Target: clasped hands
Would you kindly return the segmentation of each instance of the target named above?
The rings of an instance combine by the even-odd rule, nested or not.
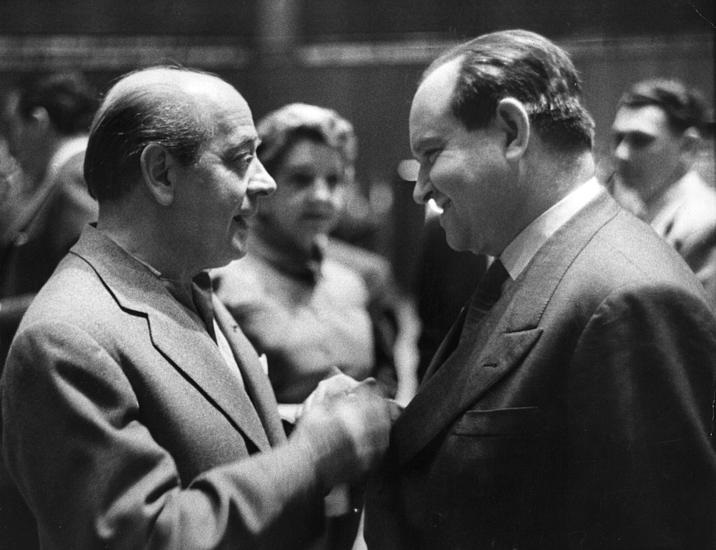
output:
[[[327,489],[339,483],[355,481],[376,465],[387,449],[391,426],[400,414],[401,408],[398,404],[380,395],[377,389],[376,381],[372,378],[359,382],[344,374],[337,374],[320,382],[317,388],[303,403],[296,426],[289,441],[306,447],[314,458],[321,483]]]

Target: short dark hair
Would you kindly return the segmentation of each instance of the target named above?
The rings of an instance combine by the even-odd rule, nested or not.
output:
[[[209,139],[212,130],[204,120],[192,99],[177,86],[173,77],[184,75],[188,73],[215,76],[196,70],[170,66],[160,66],[133,72],[123,76],[107,95],[92,124],[84,162],[84,175],[91,195],[98,200],[112,200],[122,197],[131,189],[140,175],[140,155],[148,143],[159,143],[181,163],[188,166],[197,160],[201,145]],[[162,71],[166,81],[147,86],[134,86],[112,94],[127,77],[152,70]]]
[[[697,89],[686,86],[683,82],[673,79],[656,78],[641,81],[633,85],[620,99],[618,107],[624,106],[634,108],[652,105],[659,107],[664,111],[671,129],[676,133],[681,133],[691,126],[701,130],[708,122],[708,108],[706,102],[701,93]]]
[[[17,111],[22,118],[29,119],[34,109],[41,107],[45,109],[54,128],[62,135],[73,135],[86,132],[90,125],[93,116],[97,108],[98,100],[96,92],[83,75],[78,72],[32,75],[19,81],[15,89],[17,96]]]
[[[303,103],[291,103],[269,113],[257,123],[257,130],[261,143],[258,148],[257,154],[261,162],[269,172],[275,171],[283,160],[286,154],[296,142],[305,139],[325,144],[339,152],[347,169],[352,169],[357,153],[357,140],[352,124],[332,109]]]
[[[513,97],[523,103],[538,134],[544,142],[566,151],[590,149],[593,143],[594,129],[593,119],[581,103],[581,81],[575,68],[566,52],[542,36],[532,32],[521,30],[506,30],[483,35],[454,47],[437,58],[425,71],[423,79],[440,66],[455,59],[462,58],[458,78],[451,101],[452,113],[470,130],[485,127],[493,120],[498,102],[505,97]]]

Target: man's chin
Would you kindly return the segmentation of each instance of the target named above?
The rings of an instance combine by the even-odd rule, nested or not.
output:
[[[216,265],[212,266],[212,268],[216,268],[223,267],[234,261],[238,260],[246,256],[247,252],[247,247],[245,242],[239,243],[232,243],[233,245],[229,253],[228,253],[223,257],[215,262]]]
[[[469,247],[461,235],[453,233],[447,227],[443,226],[446,236],[446,241],[449,247],[458,252],[468,251]]]

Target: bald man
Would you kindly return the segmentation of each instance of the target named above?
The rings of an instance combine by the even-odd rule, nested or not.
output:
[[[38,522],[41,548],[302,548],[321,532],[323,495],[335,484],[354,480],[376,462],[386,445],[390,422],[388,404],[365,387],[337,377],[324,383],[286,441],[268,379],[255,352],[227,311],[211,294],[205,271],[244,255],[249,217],[255,213],[257,197],[273,192],[275,184],[256,157],[257,136],[249,106],[233,87],[216,77],[188,70],[153,68],[127,75],[109,91],[91,127],[85,162],[85,179],[99,206],[98,224],[87,228],[28,310],[13,342],[2,383],[3,451],[11,474]]]

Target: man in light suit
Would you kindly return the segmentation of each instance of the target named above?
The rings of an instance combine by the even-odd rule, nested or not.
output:
[[[388,404],[364,387],[339,378],[326,382],[306,408],[290,439],[286,441],[266,374],[255,352],[223,306],[212,297],[206,269],[222,265],[245,253],[249,217],[255,213],[257,198],[273,191],[276,185],[255,156],[258,137],[248,105],[233,87],[216,77],[183,69],[151,68],[125,76],[108,93],[92,125],[85,160],[85,178],[99,205],[98,224],[87,228],[27,311],[13,342],[2,381],[3,452],[11,475],[38,522],[41,548],[303,548],[320,532],[323,514],[322,497],[334,484],[352,481],[372,465],[386,445],[390,422]]]
[[[451,247],[497,258],[436,354],[417,393],[393,427],[389,452],[369,488],[365,525],[368,548],[563,549],[712,548],[716,543],[716,457],[713,439],[713,406],[716,380],[716,323],[701,286],[679,256],[644,224],[619,207],[594,178],[591,119],[581,104],[579,77],[565,52],[538,34],[516,30],[484,35],[450,50],[429,66],[416,92],[410,112],[410,144],[421,166],[413,195],[419,204],[433,198],[442,210],[440,219]]]
[[[702,130],[707,122],[707,105],[698,92],[675,80],[655,79],[637,83],[624,94],[620,101],[613,125],[615,178],[613,185],[613,194],[618,201],[652,226],[657,233],[676,249],[695,273],[706,289],[715,310],[716,308],[716,190],[692,166],[700,144]]]

